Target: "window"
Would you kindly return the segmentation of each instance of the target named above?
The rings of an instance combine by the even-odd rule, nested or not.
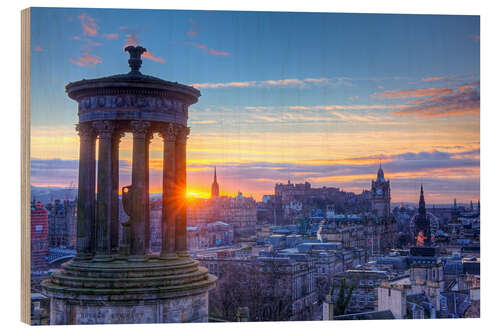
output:
[[[38,234],[39,233],[43,231],[43,225],[37,225],[35,226],[35,230]]]

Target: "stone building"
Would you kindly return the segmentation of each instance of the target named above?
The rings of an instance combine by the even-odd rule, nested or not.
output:
[[[382,282],[389,280],[391,276],[388,272],[384,271],[354,269],[352,270],[348,270],[342,273],[335,275],[333,281],[333,297],[332,301],[335,303],[341,291],[341,284],[345,283],[345,294],[348,294],[348,290],[351,289],[352,293],[344,314],[357,313],[373,311],[377,310],[377,304],[378,294],[377,289]]]
[[[46,207],[49,212],[49,247],[66,247],[73,248],[76,244],[76,201],[63,200],[65,201],[55,200],[54,202],[46,205]]]
[[[44,325],[48,325],[50,317],[49,315],[50,311],[50,302],[49,298],[39,293],[34,293],[32,292],[30,297],[31,305],[30,309],[31,313],[31,318],[30,324],[34,326]]]
[[[402,319],[407,318],[408,307],[407,300],[407,296],[411,291],[411,285],[408,283],[399,283],[395,282],[383,281],[378,289],[377,309],[380,311],[383,310],[390,310],[396,319]]]
[[[212,198],[207,200],[203,199],[191,200],[188,204],[188,225],[193,226],[198,226],[204,224],[218,221],[222,221],[231,225],[234,230],[234,236],[236,240],[255,235],[257,226],[257,204],[253,198],[249,197],[244,197],[240,191],[236,197],[220,196]]]
[[[49,253],[49,214],[48,210],[44,208],[42,203],[38,202],[32,204],[30,213],[31,219],[31,269],[31,273],[38,272],[44,272],[48,270],[47,258]]]
[[[286,320],[313,320],[314,308],[317,298],[316,285],[314,277],[314,265],[312,260],[306,256],[284,257],[279,257],[262,255],[257,258],[264,284],[261,286],[270,296],[278,297],[289,302],[285,305],[290,307],[290,315]],[[266,303],[262,305],[266,308]]]
[[[250,236],[255,235],[257,223],[257,206],[255,200],[250,197],[244,197],[240,191],[235,198],[225,197],[219,197],[216,201],[216,207],[217,215],[220,220],[233,225],[234,229],[235,238],[239,239]]]
[[[227,223],[219,221],[193,226],[188,226],[187,234],[188,250],[196,250],[221,246],[228,246],[234,244],[234,233],[233,226]]]
[[[207,254],[199,254],[195,258],[222,281],[213,292],[216,295],[223,293],[222,297],[227,297],[226,293],[231,292],[233,297],[242,301],[234,307],[248,306],[250,310],[250,321],[314,320],[317,299],[316,270],[315,260],[304,253],[279,253],[262,248],[254,249],[235,249],[221,250]],[[229,317],[225,320],[234,320]]]
[[[360,194],[343,191],[335,187],[329,187],[313,188],[310,183],[306,182],[302,184],[293,184],[289,180],[287,184],[280,183],[275,185],[275,191],[273,200],[281,211],[277,212],[274,216],[279,217],[278,224],[284,224],[295,223],[295,220],[305,218],[309,216],[312,210],[320,209],[326,213],[328,206],[333,206],[339,212],[353,213],[370,212],[370,201],[369,192],[365,191]]]
[[[438,312],[440,309],[440,294],[444,289],[445,284],[443,266],[437,248],[433,247],[414,247],[410,249],[410,254],[409,258],[410,262],[410,280],[412,288],[412,293],[423,293],[431,300]]]

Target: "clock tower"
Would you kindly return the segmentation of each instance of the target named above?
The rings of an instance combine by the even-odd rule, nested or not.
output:
[[[372,210],[375,211],[376,215],[380,217],[386,217],[390,215],[390,202],[391,198],[390,193],[390,181],[384,178],[384,173],[380,164],[376,180],[372,180],[371,194],[372,198]]]

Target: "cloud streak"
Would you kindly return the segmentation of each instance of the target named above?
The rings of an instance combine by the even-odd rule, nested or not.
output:
[[[91,36],[96,36],[98,33],[99,28],[97,24],[95,19],[89,16],[85,13],[82,13],[82,14],[78,16],[78,18],[81,24],[81,26],[83,30],[84,35]]]
[[[350,79],[346,78],[306,78],[302,79],[296,78],[289,78],[285,79],[256,81],[241,81],[227,82],[205,83],[196,83],[192,85],[197,88],[211,89],[228,88],[242,88],[246,87],[261,88],[268,88],[272,87],[281,88],[302,88],[324,86],[328,86],[337,87],[341,85],[351,86],[352,84]]]
[[[101,57],[100,57],[96,55],[92,56],[87,52],[83,52],[80,58],[74,59],[76,58],[70,58],[70,62],[71,62],[81,67],[95,67],[97,64],[102,63]]]
[[[391,99],[404,99],[421,97],[430,96],[437,96],[442,95],[449,94],[453,92],[453,90],[448,88],[423,88],[419,89],[414,89],[392,90],[387,90],[383,92],[379,92],[372,94],[372,98]]]
[[[165,61],[166,60],[160,57],[155,56],[150,52],[147,51],[142,54],[143,59],[144,58],[149,59],[156,62],[164,63]]]
[[[210,48],[209,53],[213,55],[224,56],[230,56],[230,53],[223,51],[218,51],[212,48]]]
[[[408,99],[405,103],[406,107],[404,107],[399,110],[392,110],[391,113],[396,115],[407,116],[411,115],[425,117],[455,116],[458,115],[478,115],[480,112],[480,102],[479,81],[476,81],[452,88],[426,88],[414,89],[392,90],[372,94],[372,98],[393,99]]]
[[[110,33],[108,34],[102,34],[102,37],[109,40],[116,39],[120,38],[118,37],[120,36],[116,33]]]

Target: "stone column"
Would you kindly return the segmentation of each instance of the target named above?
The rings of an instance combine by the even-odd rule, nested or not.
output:
[[[112,209],[112,194],[113,190],[112,171],[112,138],[114,127],[114,123],[110,121],[97,121],[92,124],[96,130],[99,140],[98,170],[97,189],[97,203],[96,226],[96,234],[95,255],[94,259],[99,260],[111,260],[111,231]]]
[[[139,120],[137,121],[131,121],[133,136],[133,151],[132,174],[132,214],[131,219],[132,223],[131,228],[131,255],[140,258],[144,257],[147,253],[146,242],[147,238],[146,233],[150,233],[146,228],[148,225],[147,220],[147,199],[146,194],[147,184],[147,172],[148,172],[146,160],[146,143],[150,122]]]
[[[164,141],[163,168],[162,206],[162,220],[161,224],[162,240],[162,247],[160,257],[164,259],[176,258],[175,247],[175,235],[177,214],[177,210],[175,196],[175,188],[176,182],[175,178],[176,174],[175,169],[176,165],[175,161],[175,145],[177,129],[171,122],[160,134]]]
[[[146,217],[145,221],[146,221],[145,229],[146,229],[145,239],[146,249],[147,254],[150,250],[150,240],[151,236],[150,223],[150,198],[149,193],[150,195],[149,186],[149,150],[151,141],[153,137],[153,133],[149,132],[146,136],[145,143],[145,167],[146,171],[145,190],[144,194],[146,198],[145,205]]]
[[[119,245],[119,178],[119,144],[124,133],[116,130],[112,138],[112,184],[111,219],[111,248],[112,252],[117,252]]]
[[[95,210],[95,151],[96,133],[90,124],[83,123],[76,126],[80,139],[79,173],[78,190],[77,215],[77,245],[76,243],[77,253],[75,259],[87,259],[91,257],[93,253],[93,244],[92,240],[93,234],[93,229],[95,225],[95,218],[94,214]]]
[[[176,236],[176,249],[177,255],[183,257],[188,256],[187,249],[187,233],[186,229],[187,225],[186,184],[186,148],[187,138],[189,134],[189,128],[183,126],[179,128],[179,132],[176,138],[175,153],[175,162],[176,168],[175,172],[176,176],[176,205],[178,209],[178,214],[176,218],[176,228],[175,232]]]

